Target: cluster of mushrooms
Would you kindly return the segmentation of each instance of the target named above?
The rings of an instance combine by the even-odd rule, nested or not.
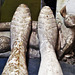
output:
[[[65,7],[61,9],[60,13],[64,19],[64,24],[65,22],[66,27],[70,29],[70,36],[67,37],[69,37],[66,41],[67,44],[66,44],[63,49],[61,45],[61,39],[62,35],[60,35],[60,22],[58,26],[56,23],[56,21],[53,14],[52,10],[48,6],[44,6],[41,10],[38,19],[38,21],[31,21],[31,16],[29,8],[24,4],[21,4],[16,10],[14,14],[11,22],[4,23],[0,23],[0,31],[2,31],[4,30],[8,32],[4,33],[4,34],[1,32],[2,37],[1,35],[0,40],[0,57],[8,57],[9,55],[9,58],[6,64],[2,73],[2,75],[28,75],[27,67],[26,62],[26,54],[29,48],[29,55],[33,57],[41,57],[41,61],[39,70],[38,75],[63,75],[63,73],[58,60],[57,57],[60,59],[63,55],[63,54],[69,52],[71,48],[72,50],[74,47],[75,40],[74,42],[75,36],[74,32],[75,24],[75,16],[67,14],[66,9],[66,5]],[[36,55],[31,52],[33,49],[36,54]],[[7,33],[8,35],[8,37],[3,35]],[[9,31],[10,29],[10,32],[7,31]],[[39,53],[40,50],[40,55]],[[57,56],[56,54],[57,52]]]

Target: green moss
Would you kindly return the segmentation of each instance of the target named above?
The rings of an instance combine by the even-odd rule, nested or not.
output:
[[[32,20],[37,20],[39,14],[41,2],[41,0],[5,0],[5,1],[1,8],[1,22],[10,22],[15,11],[17,7],[21,4],[26,4],[30,9],[30,11],[32,16]]]

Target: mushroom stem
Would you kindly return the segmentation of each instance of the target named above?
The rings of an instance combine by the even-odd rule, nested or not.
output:
[[[55,51],[55,47],[57,39],[57,26],[55,22],[55,20],[53,14],[51,10],[48,6],[44,6],[46,7],[43,7],[40,13],[38,20],[38,34],[40,42],[40,48],[41,58],[41,62],[39,71],[38,75],[63,75],[61,68],[57,59]]]
[[[2,75],[28,75],[26,63],[26,58],[27,44],[30,32],[31,28],[31,19],[30,12],[28,11],[30,11],[28,7],[26,5],[22,4],[17,8],[17,9],[13,17],[11,24],[11,51],[12,51],[10,56],[4,69]]]

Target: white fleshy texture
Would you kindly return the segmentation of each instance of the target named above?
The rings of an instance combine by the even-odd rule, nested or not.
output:
[[[40,48],[41,58],[41,62],[39,71],[38,75],[63,75],[61,68],[58,61],[56,57],[55,50],[54,51],[55,47],[57,38],[57,26],[55,22],[55,20],[53,14],[51,10],[48,6],[44,6],[46,7],[43,7],[40,13],[38,20],[38,32],[40,43]]]
[[[29,8],[25,5],[23,4],[21,4],[17,9],[12,19],[11,26],[11,49],[12,51],[10,56],[4,69],[2,75],[28,75],[27,69],[26,62],[25,54],[27,49],[26,50],[27,46],[28,38],[30,33],[31,27],[31,17]]]

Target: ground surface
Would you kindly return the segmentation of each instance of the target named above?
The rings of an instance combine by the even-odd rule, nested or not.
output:
[[[40,67],[40,58],[32,58],[34,59],[29,59],[28,66],[29,75],[38,75],[39,65]],[[64,75],[75,75],[75,65],[65,64],[67,63],[61,62],[60,62]],[[3,68],[4,67],[6,62],[8,58],[0,58],[0,75],[1,75]]]

